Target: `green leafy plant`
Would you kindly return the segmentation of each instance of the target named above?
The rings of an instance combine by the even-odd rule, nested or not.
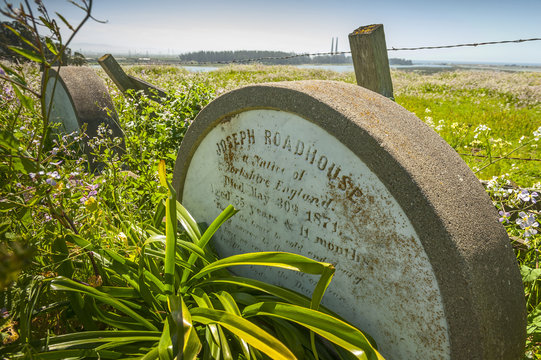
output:
[[[118,251],[93,243],[74,233],[69,233],[54,240],[59,276],[35,283],[28,309],[21,313],[21,335],[18,342],[1,351],[14,359],[29,356],[39,359],[63,359],[70,357],[169,359],[223,358],[228,359],[256,359],[268,357],[275,359],[335,358],[382,359],[374,346],[363,333],[320,306],[320,302],[334,274],[334,267],[330,264],[315,261],[300,255],[280,252],[247,253],[220,259],[208,248],[211,237],[236,211],[232,206],[228,207],[203,231],[183,206],[177,202],[175,192],[165,177],[165,161],[160,164],[160,180],[168,190],[164,206],[158,208],[159,213],[165,212],[164,227],[159,216],[154,228],[144,231],[134,227],[127,240],[138,254],[137,259],[131,259]],[[30,316],[44,291],[67,293],[68,302],[60,305],[70,307],[86,331],[52,336],[36,341],[31,338],[29,330]],[[311,299],[290,290],[251,279],[233,276],[225,268],[244,265],[269,266],[320,276]],[[74,260],[70,261],[70,249],[83,249],[93,254],[99,272],[92,285],[77,279]],[[176,231],[178,222],[182,226],[183,232]],[[326,339],[329,343],[320,342],[320,338]],[[329,348],[332,343],[337,349]]]

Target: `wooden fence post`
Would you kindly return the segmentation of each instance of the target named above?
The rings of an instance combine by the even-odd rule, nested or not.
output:
[[[143,90],[146,95],[151,99],[157,102],[161,103],[164,99],[168,97],[167,93],[163,90],[142,80],[126,74],[122,68],[117,62],[112,55],[106,54],[98,59],[99,63],[118,88],[124,93],[130,89],[139,90]]]
[[[358,85],[379,93],[389,98],[393,99],[393,91],[383,25],[381,24],[374,24],[360,27],[349,34],[349,39],[356,79]]]

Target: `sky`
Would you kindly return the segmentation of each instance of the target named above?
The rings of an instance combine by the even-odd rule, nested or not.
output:
[[[93,51],[100,53],[177,54],[202,50],[277,50],[297,53],[330,51],[332,38],[338,38],[338,51],[349,51],[348,34],[360,26],[383,23],[388,48],[430,46],[534,38],[541,38],[541,0],[512,0],[501,2],[482,0],[430,0],[391,0],[387,1],[369,0],[192,0],[94,0],[92,15],[106,24],[89,20],[76,36],[71,46],[73,50]],[[409,51],[391,51],[388,56],[418,60],[509,63],[541,63],[541,40],[527,43],[435,50]],[[75,25],[82,17],[83,12],[64,0],[43,0],[51,15],[57,11]]]

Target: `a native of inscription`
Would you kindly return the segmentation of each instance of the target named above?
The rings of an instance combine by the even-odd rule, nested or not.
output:
[[[325,305],[374,337],[382,354],[391,359],[519,359],[524,345],[525,313],[521,279],[505,230],[498,223],[493,207],[479,182],[454,151],[429,128],[413,115],[391,101],[360,87],[334,82],[307,81],[253,86],[237,90],[218,98],[202,111],[189,130],[179,151],[174,180],[180,200],[197,219],[209,222],[230,203],[240,210],[216,235],[213,243],[221,256],[254,251],[288,251],[335,264],[336,275],[323,301]],[[309,296],[318,280],[310,276],[281,270],[254,267],[233,269],[236,273],[292,288]]]

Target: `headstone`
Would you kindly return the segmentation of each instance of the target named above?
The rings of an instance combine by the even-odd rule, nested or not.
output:
[[[137,91],[141,90],[151,99],[159,103],[161,103],[168,98],[167,92],[147,82],[127,74],[124,71],[111,54],[106,54],[98,59],[98,62],[104,70],[121,92],[125,93],[129,90],[133,90]]]
[[[174,172],[174,183],[179,199],[198,221],[211,222],[229,203],[241,210],[214,235],[213,243],[221,257],[253,251],[289,251],[336,265],[336,274],[323,300],[323,304],[374,337],[383,356],[389,359],[518,359],[523,355],[526,321],[524,294],[518,267],[505,230],[498,222],[495,210],[479,181],[452,148],[418,118],[390,100],[363,88],[345,83],[321,81],[302,81],[259,85],[242,88],[219,97],[202,110],[189,129],[181,145]],[[231,268],[237,274],[285,286],[309,296],[317,283],[315,278],[293,272],[257,267],[247,268]]]
[[[124,149],[124,135],[118,122],[118,118],[112,100],[102,79],[89,67],[68,66],[60,68],[60,72],[55,69],[49,69],[49,77],[45,89],[45,103],[47,107],[51,104],[49,121],[60,124],[58,131],[63,134],[75,132],[79,133],[82,129],[86,128],[85,132],[87,136],[83,144],[83,148],[88,158],[91,171],[99,167],[91,153],[91,149],[87,145],[89,140],[97,136],[99,126],[103,124],[111,131],[110,138],[117,137],[122,139],[121,145],[112,149],[118,153],[122,153]]]

